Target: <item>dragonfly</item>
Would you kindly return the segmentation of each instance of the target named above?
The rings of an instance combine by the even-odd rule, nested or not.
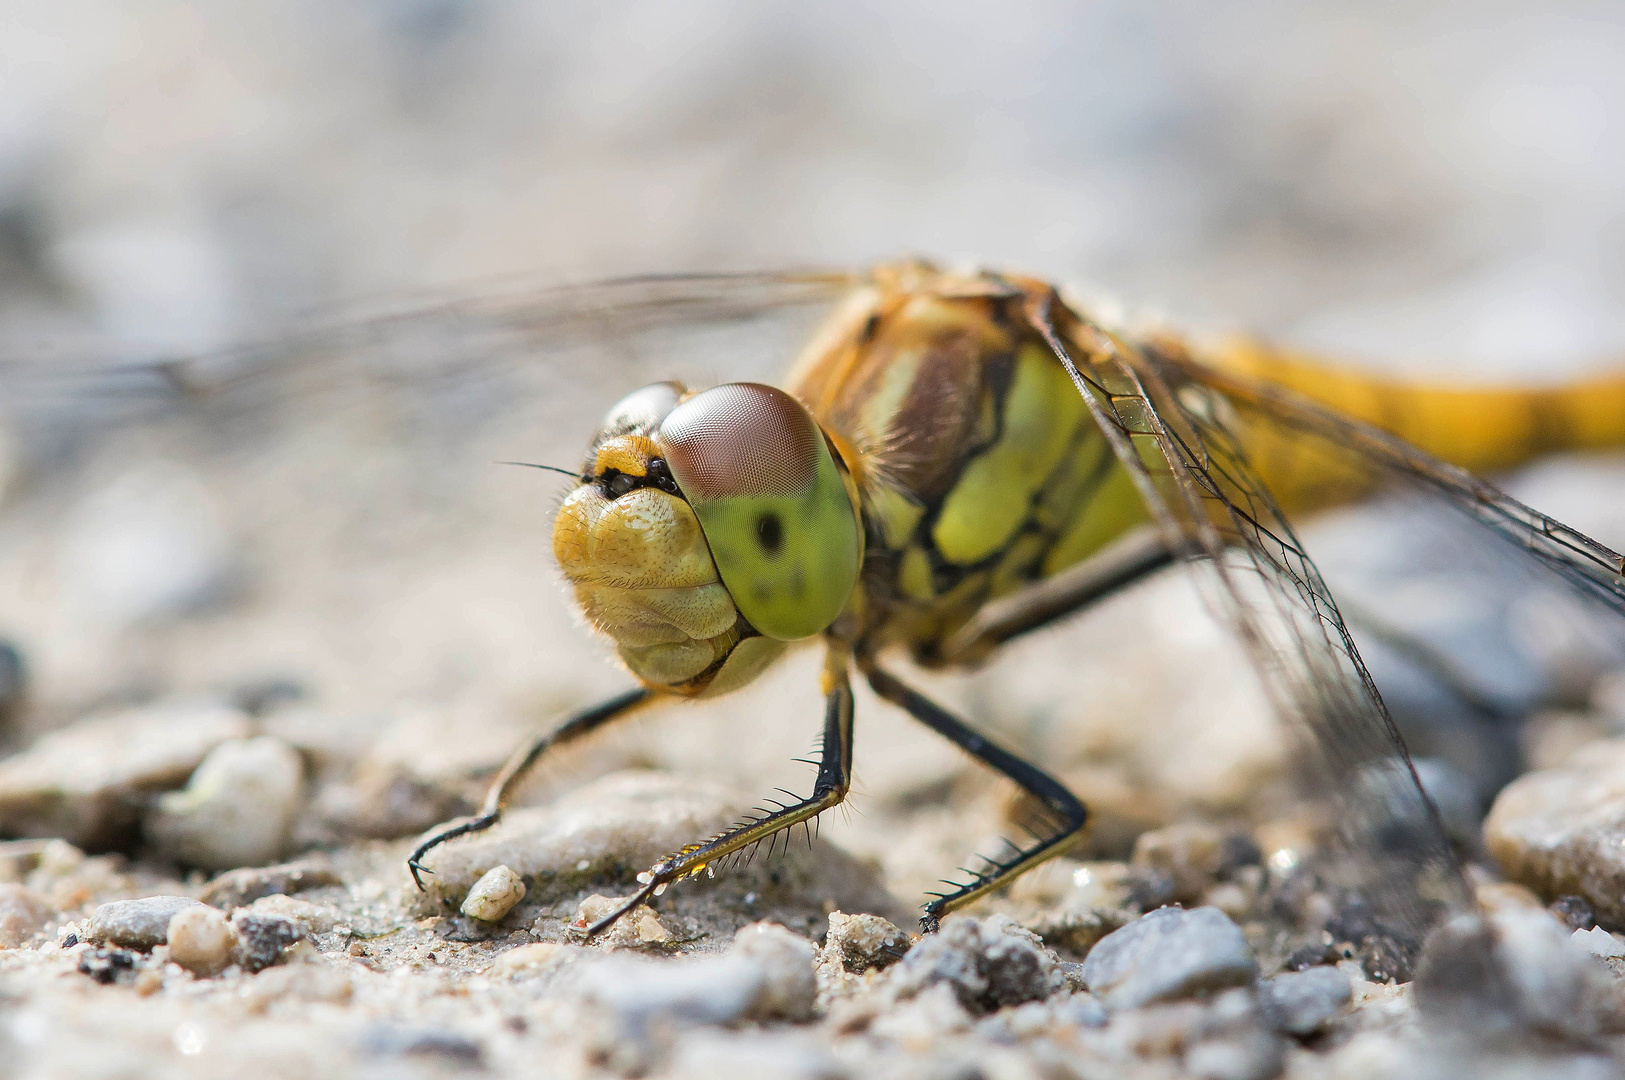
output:
[[[1625,378],[1536,391],[1474,391],[1383,382],[1249,340],[1201,341],[1158,326],[1113,325],[1044,280],[990,271],[952,271],[913,259],[861,271],[656,276],[432,305],[420,315],[319,330],[306,342],[181,361],[52,370],[59,392],[13,410],[25,426],[99,425],[148,403],[252,390],[275,397],[341,379],[359,344],[383,332],[412,347],[390,350],[367,378],[430,381],[492,365],[491,350],[469,344],[492,326],[552,345],[604,331],[743,322],[810,305],[830,308],[780,387],[740,381],[696,389],[665,380],[622,397],[599,424],[554,519],[553,553],[588,623],[610,640],[635,686],[570,715],[514,752],[475,815],[431,831],[407,860],[420,889],[440,846],[497,825],[524,777],[558,748],[666,701],[714,698],[748,685],[792,647],[822,645],[824,716],[813,790],[655,861],[630,896],[583,931],[596,936],[657,895],[843,803],[852,787],[855,679],[1028,794],[1030,839],[950,882],[923,907],[922,929],[1068,850],[1089,827],[1089,810],[1065,785],[914,688],[895,671],[899,654],[925,669],[974,667],[995,660],[1002,645],[1076,614],[1173,564],[1193,574],[1212,612],[1234,633],[1291,742],[1295,783],[1321,830],[1328,876],[1413,940],[1438,911],[1467,903],[1458,860],[1331,592],[1292,526],[1297,517],[1400,488],[1446,506],[1586,595],[1625,616],[1625,561],[1615,552],[1508,496],[1477,476],[1557,450],[1625,445]],[[272,376],[294,352],[316,357],[295,380]],[[525,345],[502,354],[510,367],[536,365]]]

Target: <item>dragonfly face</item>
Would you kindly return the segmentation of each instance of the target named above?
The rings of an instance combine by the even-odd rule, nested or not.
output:
[[[554,527],[555,554],[587,619],[615,640],[624,663],[648,686],[689,696],[715,695],[742,686],[776,658],[788,642],[821,633],[842,613],[857,580],[864,547],[855,491],[816,421],[793,397],[771,387],[738,382],[691,394],[676,383],[658,383],[635,392],[612,408],[590,446],[582,483],[562,504]]]

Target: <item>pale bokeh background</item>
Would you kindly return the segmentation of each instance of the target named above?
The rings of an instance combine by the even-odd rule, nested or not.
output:
[[[1188,319],[1233,323],[1393,361],[1525,372],[1619,348],[1625,337],[1621,207],[1625,201],[1625,16],[1611,3],[1245,4],[1094,2],[764,5],[745,2],[574,4],[437,0],[362,3],[16,0],[0,13],[0,195],[8,323],[30,329],[92,328],[127,345],[186,350],[225,343],[326,302],[520,271],[571,279],[637,271],[861,262],[905,252],[1000,263],[1103,288]]]

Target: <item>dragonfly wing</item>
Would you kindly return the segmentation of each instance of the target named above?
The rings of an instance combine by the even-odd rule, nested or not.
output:
[[[1212,611],[1236,633],[1293,745],[1294,773],[1303,798],[1299,808],[1335,856],[1316,865],[1328,884],[1364,901],[1396,936],[1417,942],[1441,904],[1452,907],[1464,903],[1465,885],[1436,810],[1421,789],[1414,767],[1325,582],[1220,410],[1166,380],[1162,366],[1111,335],[1036,297],[1030,315],[1070,373],[1167,541],[1194,573]]]
[[[1221,397],[1234,425],[1248,430],[1248,441],[1285,460],[1284,464],[1305,477],[1302,487],[1315,481],[1340,487],[1419,489],[1452,507],[1500,539],[1529,554],[1575,590],[1625,615],[1625,557],[1578,531],[1530,507],[1473,474],[1434,457],[1375,427],[1341,416],[1292,391],[1227,373],[1182,357],[1164,357],[1159,359],[1172,379]]]
[[[810,270],[760,273],[650,275],[578,285],[539,287],[529,278],[482,283],[476,291],[348,307],[264,342],[190,357],[127,355],[76,346],[72,356],[40,351],[0,356],[0,435],[9,427],[26,443],[31,437],[55,445],[124,420],[148,420],[205,399],[229,398],[235,405],[272,406],[349,392],[439,394],[449,385],[481,381],[545,391],[550,380],[603,373],[605,350],[618,362],[637,360],[636,341],[678,330],[737,325],[795,309],[831,304],[863,279],[848,272]],[[611,399],[626,386],[626,372],[604,380]],[[783,351],[764,357],[764,373],[783,367]],[[662,362],[650,378],[668,378],[672,365]],[[571,349],[594,355],[570,366]],[[490,397],[518,399],[514,392],[493,392]]]

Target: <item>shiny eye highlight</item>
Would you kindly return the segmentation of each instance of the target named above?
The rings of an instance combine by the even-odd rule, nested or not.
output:
[[[736,383],[719,386],[689,398],[668,412],[654,437],[673,476],[698,517],[718,571],[741,613],[761,634],[786,641],[809,636],[827,628],[845,607],[856,581],[862,556],[862,537],[855,505],[820,428],[804,407],[787,393],[759,384]]]

